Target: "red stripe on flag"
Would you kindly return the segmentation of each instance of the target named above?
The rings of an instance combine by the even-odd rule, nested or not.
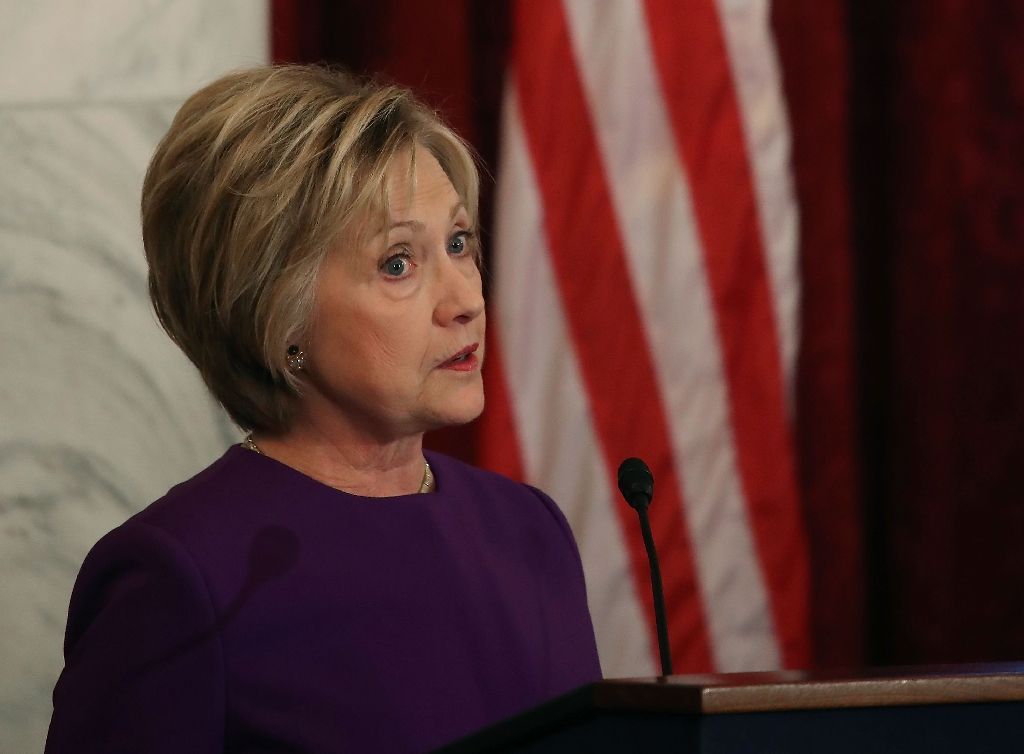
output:
[[[701,597],[694,575],[694,560],[682,512],[681,485],[676,473],[665,413],[651,361],[644,326],[634,298],[620,234],[570,42],[565,16],[559,3],[517,3],[513,62],[528,148],[533,161],[544,208],[544,226],[560,293],[613,489],[616,466],[625,456],[638,455],[648,461],[657,480],[657,499],[649,512],[664,567],[666,603],[672,634],[672,651],[679,669],[695,673],[713,668]],[[647,562],[634,513],[623,504],[617,507],[628,544],[637,595],[650,606]],[[654,637],[652,611],[648,608],[649,628]]]
[[[479,437],[480,465],[514,479],[525,481],[525,477],[515,419],[512,413],[501,352],[494,320],[493,308],[488,311],[488,328],[486,338],[484,379],[487,410],[486,421],[479,423]]]
[[[755,537],[771,597],[773,617],[786,666],[804,666],[809,658],[806,548],[795,479],[792,441],[786,413],[780,356],[759,220],[740,116],[725,45],[713,0],[679,3],[674,0],[647,0],[646,7],[655,60],[680,153],[691,188],[699,236],[702,242],[722,348],[739,466]]]

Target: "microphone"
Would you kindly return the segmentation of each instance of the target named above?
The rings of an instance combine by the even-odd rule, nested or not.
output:
[[[636,510],[640,521],[641,531],[649,562],[662,673],[662,676],[672,675],[672,667],[660,569],[647,512],[653,496],[653,475],[645,462],[638,458],[628,458],[619,465],[617,477],[619,490],[628,504]]]

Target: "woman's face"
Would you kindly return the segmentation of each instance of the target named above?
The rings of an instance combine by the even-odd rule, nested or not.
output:
[[[415,170],[410,172],[408,155],[395,158],[388,175],[390,214],[387,228],[362,248],[337,248],[328,255],[318,284],[313,326],[305,351],[308,382],[318,409],[336,410],[344,421],[380,440],[391,440],[443,426],[468,422],[480,415],[484,402],[481,369],[483,361],[485,319],[481,275],[472,251],[470,217],[443,169],[426,149],[416,149]]]

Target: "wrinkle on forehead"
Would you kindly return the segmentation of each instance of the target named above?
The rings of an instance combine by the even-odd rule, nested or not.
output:
[[[409,155],[406,168],[402,173],[398,169],[398,161],[403,159],[402,154],[397,155],[389,171],[388,179],[386,183],[385,210],[389,227],[411,221],[416,222],[423,219],[408,216],[414,209],[417,202],[429,202],[439,195],[451,194],[455,201],[450,216],[454,217],[458,210],[458,206],[464,206],[464,199],[459,196],[446,172],[432,153],[421,146],[416,146],[406,151]],[[396,201],[396,197],[401,197],[400,201]]]

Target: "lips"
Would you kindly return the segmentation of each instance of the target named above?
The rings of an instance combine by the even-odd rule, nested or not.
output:
[[[440,364],[438,368],[456,371],[471,371],[477,368],[478,363],[478,359],[475,354],[479,347],[479,343],[474,343],[467,346]]]

